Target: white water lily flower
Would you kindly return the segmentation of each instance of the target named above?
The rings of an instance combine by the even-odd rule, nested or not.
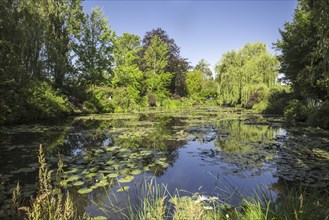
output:
[[[220,199],[217,197],[212,197],[211,196],[210,201],[216,201]]]
[[[207,201],[209,198],[205,196],[201,195],[200,194],[195,202],[195,204],[199,203],[203,201]]]
[[[201,197],[200,195],[198,199],[202,201],[206,201],[210,199],[206,196],[201,195]]]
[[[214,208],[210,206],[204,206],[203,209],[208,210],[212,210]]]

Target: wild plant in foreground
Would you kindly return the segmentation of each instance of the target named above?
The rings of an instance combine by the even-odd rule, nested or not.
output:
[[[38,190],[36,198],[31,198],[30,202],[30,206],[26,206],[20,207],[19,198],[20,193],[19,184],[17,185],[16,189],[13,194],[13,204],[15,208],[19,211],[23,211],[25,215],[25,219],[32,220],[63,220],[76,219],[78,218],[77,213],[72,200],[68,192],[65,194],[63,194],[60,188],[54,187],[51,180],[52,172],[48,170],[47,164],[45,158],[42,146],[40,144],[38,154],[39,166],[38,181]],[[62,163],[59,158],[58,170],[57,175],[61,172]]]

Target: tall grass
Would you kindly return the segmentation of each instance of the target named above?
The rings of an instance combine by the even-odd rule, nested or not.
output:
[[[13,206],[17,211],[17,216],[19,217],[23,216],[26,220],[59,220],[78,219],[77,211],[74,205],[73,201],[68,192],[64,194],[61,189],[56,187],[52,182],[52,171],[48,170],[47,164],[45,158],[42,146],[40,144],[38,152],[39,169],[38,178],[38,189],[37,193],[36,198],[31,198],[28,206],[21,206],[22,202],[20,198],[20,188],[18,183],[16,188],[13,192]],[[58,169],[57,174],[61,172],[63,163],[59,159],[58,165]]]
[[[157,184],[153,181],[143,181],[143,188],[137,197],[140,202],[133,203],[128,193],[127,196],[128,203],[126,208],[121,210],[128,211],[121,215],[122,219],[135,220],[148,220],[152,219],[159,220],[169,219],[178,220],[225,220],[229,219],[240,220],[284,220],[321,219],[328,220],[329,216],[328,201],[329,197],[325,196],[323,201],[322,191],[316,191],[312,190],[313,194],[305,189],[286,189],[287,191],[276,199],[268,198],[265,192],[260,189],[254,197],[242,197],[242,201],[239,206],[234,207],[216,197],[212,197],[206,196],[196,193],[189,196],[180,196],[177,190],[174,194],[170,194],[166,186]],[[102,210],[109,215],[110,210]]]

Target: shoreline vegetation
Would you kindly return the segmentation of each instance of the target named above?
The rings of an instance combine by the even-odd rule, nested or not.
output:
[[[288,123],[303,122],[315,127],[329,128],[328,73],[328,51],[327,42],[328,28],[327,15],[329,10],[326,1],[299,0],[292,21],[285,24],[284,29],[280,31],[282,39],[273,44],[281,54],[277,56],[269,53],[265,44],[260,42],[245,44],[241,49],[225,52],[212,71],[208,62],[202,58],[193,68],[188,60],[180,55],[180,48],[164,29],[157,28],[145,33],[143,38],[130,33],[125,33],[118,37],[100,8],[94,8],[90,14],[84,13],[80,0],[70,0],[61,2],[51,1],[39,3],[22,1],[1,0],[1,36],[0,113],[0,125],[52,120],[70,115],[94,113],[126,112],[153,107],[161,107],[173,109],[186,105],[213,104],[221,106],[241,107],[265,113],[285,115]]]

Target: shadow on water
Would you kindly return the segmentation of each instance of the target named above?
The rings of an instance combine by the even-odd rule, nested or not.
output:
[[[101,214],[101,204],[109,204],[113,200],[123,207],[128,194],[136,203],[133,192],[145,178],[155,177],[157,183],[166,185],[169,192],[173,192],[177,189],[183,189],[180,195],[190,195],[195,192],[227,198],[231,204],[238,204],[241,200],[241,195],[253,195],[259,186],[265,187],[268,196],[275,198],[280,192],[280,186],[284,182],[299,184],[312,184],[316,187],[324,187],[329,185],[327,164],[329,159],[328,134],[318,135],[317,131],[312,133],[305,129],[283,128],[280,119],[244,114],[240,111],[212,109],[197,109],[183,112],[167,112],[135,114],[117,114],[93,115],[82,117],[57,125],[29,125],[1,128],[0,145],[2,153],[0,157],[1,188],[0,195],[2,204],[7,205],[10,198],[11,189],[18,180],[22,184],[23,196],[28,197],[34,193],[37,167],[37,147],[41,142],[46,149],[48,161],[53,168],[56,164],[58,151],[62,154],[65,167],[60,184],[71,191],[80,211],[98,215]],[[112,200],[104,193],[104,189],[111,193]]]

